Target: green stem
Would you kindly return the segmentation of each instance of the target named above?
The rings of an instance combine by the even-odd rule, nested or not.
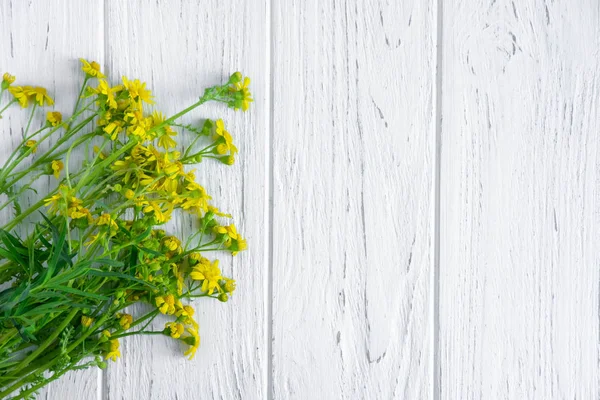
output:
[[[75,105],[74,107],[73,114],[74,115],[77,113],[78,107],[84,91],[88,80],[89,80],[89,76],[87,74],[85,77]],[[70,125],[70,123],[67,128],[67,130],[69,129]]]
[[[14,98],[13,100],[9,102],[6,106],[1,109],[0,110],[0,117],[4,111],[11,105],[17,102],[16,98],[15,100]]]
[[[111,338],[117,339],[138,334],[153,335],[158,335],[158,334],[162,335],[164,334],[163,331],[133,331],[135,332],[130,332],[126,333],[116,336],[111,336]]]
[[[6,167],[0,172],[0,193],[5,191],[6,189],[14,184],[33,170],[40,165],[52,160],[48,160],[49,156],[53,159],[65,153],[66,149],[56,154],[51,154],[54,150],[80,130],[95,117],[95,115],[86,119],[66,135],[57,141],[55,145],[45,153],[38,158],[27,170],[17,173],[13,180],[8,183],[5,182],[9,178],[9,174],[19,165],[22,160],[28,156],[27,152],[16,160],[14,164]],[[46,134],[40,141],[41,142],[54,132],[57,129],[53,129]]]
[[[24,191],[31,187],[31,185],[44,173],[39,173],[39,174],[33,177],[28,184],[25,185],[15,194],[12,197],[8,198],[7,202],[1,205],[0,206],[0,211],[6,207],[12,202],[18,198]]]
[[[24,219],[31,214],[41,207],[44,203],[45,199],[41,199],[27,210],[27,211],[22,213],[19,215],[14,219],[3,227],[2,228],[3,230],[10,231]]]
[[[29,120],[28,121],[24,135],[24,137],[27,137],[35,111],[37,107],[37,103],[34,103]]]
[[[49,345],[53,343],[56,339],[62,332],[76,315],[79,311],[79,309],[74,309],[69,313],[63,321],[54,331],[43,343],[38,346],[38,348],[16,366],[12,371],[14,373],[18,372],[25,367],[29,365],[29,363],[45,350]]]

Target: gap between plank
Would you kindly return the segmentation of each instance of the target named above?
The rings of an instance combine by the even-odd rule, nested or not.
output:
[[[264,213],[266,218],[265,245],[265,259],[266,263],[265,284],[265,294],[264,303],[266,308],[264,325],[265,337],[265,350],[264,395],[265,400],[272,400],[274,395],[273,390],[273,352],[272,348],[273,334],[273,212],[274,191],[273,187],[274,177],[273,149],[274,145],[273,137],[274,119],[274,103],[273,99],[274,89],[273,65],[274,43],[272,32],[274,27],[273,6],[272,0],[266,0],[266,7],[266,63],[268,70],[267,88],[266,93],[268,97],[267,120],[268,132],[265,142],[265,196],[266,200]]]
[[[103,33],[102,37],[103,41],[103,55],[104,73],[107,74],[108,70],[108,58],[109,40],[108,17],[108,0],[104,0],[99,4],[102,8],[102,21]],[[99,369],[98,376],[98,383],[97,396],[98,400],[108,400],[108,389],[107,391],[108,383],[108,377],[104,369]]]
[[[437,0],[436,21],[436,53],[435,86],[435,131],[434,154],[434,177],[433,182],[434,204],[433,217],[434,221],[433,236],[433,262],[430,279],[431,301],[431,327],[432,331],[431,338],[431,358],[430,362],[431,368],[431,392],[429,397],[433,400],[438,400],[441,394],[440,379],[441,369],[439,353],[439,302],[440,280],[440,235],[441,203],[440,199],[441,183],[441,162],[443,106],[442,98],[443,52],[443,0]]]

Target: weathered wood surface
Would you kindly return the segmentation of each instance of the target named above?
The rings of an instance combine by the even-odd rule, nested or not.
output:
[[[50,3],[41,1],[25,2],[0,0],[0,74],[9,71],[18,78],[16,84],[43,86],[52,94],[57,93],[53,109],[61,111],[68,115],[73,108],[81,85],[79,57],[95,59],[102,63],[104,53],[103,48],[104,28],[101,18],[103,11],[102,1],[89,1],[85,4],[76,0],[61,0]],[[51,383],[46,389],[40,392],[39,399],[96,399],[102,377],[97,369],[80,372],[71,372],[61,379]],[[16,107],[6,111],[0,123],[0,161],[4,161],[13,149],[23,140],[23,132],[31,113]],[[32,126],[39,126],[45,122],[45,112],[37,112],[37,116],[32,122]],[[56,185],[54,178],[42,178],[36,186]],[[0,214],[0,222],[4,223],[10,214],[4,210]],[[73,161],[78,161],[76,156]]]
[[[45,85],[57,96],[56,110],[70,110],[79,86],[79,56],[100,61],[114,82],[123,75],[147,81],[158,101],[156,107],[168,114],[193,102],[205,87],[224,80],[237,69],[253,77],[254,107],[246,114],[231,112],[218,105],[206,106],[186,120],[223,116],[241,152],[234,167],[204,163],[197,174],[219,206],[233,214],[238,227],[248,238],[249,250],[221,263],[239,282],[238,291],[228,304],[198,302],[202,344],[194,361],[186,361],[177,345],[164,337],[134,338],[122,342],[123,358],[103,372],[89,371],[71,374],[49,386],[39,397],[49,399],[359,399],[600,398],[600,351],[600,149],[596,135],[599,130],[600,10],[596,1],[567,2],[532,0],[517,2],[448,0],[356,1],[150,1],[0,0],[0,73],[11,71],[21,83]],[[14,108],[0,122],[0,161],[19,143],[27,115]],[[168,228],[185,236],[192,230],[188,220],[179,220]]]
[[[234,221],[248,241],[249,249],[234,257],[222,256],[221,268],[239,281],[238,289],[227,304],[203,299],[196,302],[202,344],[193,361],[186,360],[177,344],[167,338],[157,337],[133,338],[123,342],[123,359],[106,371],[106,399],[134,399],[261,398],[265,396],[265,366],[267,354],[265,335],[265,288],[267,265],[264,248],[266,235],[265,190],[267,171],[265,162],[268,130],[268,67],[265,56],[268,44],[265,3],[260,1],[160,2],[137,0],[125,2],[109,1],[107,11],[107,69],[111,78],[119,79],[121,75],[136,77],[148,82],[157,100],[157,107],[169,115],[194,103],[206,87],[226,81],[231,73],[239,70],[253,78],[252,85],[255,100],[251,111],[245,113],[228,110],[224,105],[209,105],[200,109],[184,121],[197,123],[202,118],[222,118],[231,131],[239,151],[236,163],[231,168],[209,160],[198,166],[198,179],[204,185],[218,207],[234,216]],[[191,233],[191,220],[187,218],[171,226],[185,237]]]
[[[440,271],[439,286],[441,399],[600,399],[599,375],[600,184],[599,106],[600,74],[599,10],[597,1],[559,2],[539,1],[501,2],[456,0],[443,3],[443,76]]]
[[[430,299],[431,230],[434,135],[435,3],[427,1],[383,2],[297,2],[276,2],[273,11],[273,237],[273,343],[272,388],[275,399],[308,399],[318,392],[321,399],[364,398],[378,399],[425,398],[429,395],[431,350]]]

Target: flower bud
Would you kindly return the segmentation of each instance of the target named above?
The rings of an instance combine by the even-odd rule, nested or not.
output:
[[[230,76],[229,83],[230,83],[234,84],[242,81],[242,76],[241,72],[237,71]]]
[[[2,89],[6,89],[15,81],[16,77],[8,73],[4,73],[3,78],[1,84],[0,84]]]
[[[133,199],[135,195],[134,191],[130,189],[125,189],[122,193],[124,197],[128,199],[129,200]]]
[[[233,165],[235,161],[235,159],[233,155],[231,155],[227,156],[219,157],[218,160],[227,165]]]

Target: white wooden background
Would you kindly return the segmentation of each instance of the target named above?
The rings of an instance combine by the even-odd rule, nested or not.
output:
[[[70,109],[79,84],[79,57],[98,60],[115,80],[124,74],[147,81],[167,114],[193,102],[205,86],[221,81],[238,68],[253,78],[254,108],[244,115],[209,106],[188,119],[222,116],[231,126],[240,151],[239,162],[233,167],[202,166],[202,181],[223,208],[233,213],[248,239],[249,250],[223,265],[239,282],[239,290],[229,304],[199,303],[202,345],[194,361],[186,361],[175,344],[165,338],[131,339],[123,343],[124,357],[104,372],[90,371],[68,375],[42,392],[45,399],[600,399],[600,71],[600,6],[597,0],[210,0],[199,1],[101,0],[0,0],[0,72],[11,71],[23,83],[48,85],[51,93],[59,93],[56,110]],[[3,158],[20,139],[22,119],[16,109],[0,122]],[[184,235],[191,227],[180,223],[172,228]]]

